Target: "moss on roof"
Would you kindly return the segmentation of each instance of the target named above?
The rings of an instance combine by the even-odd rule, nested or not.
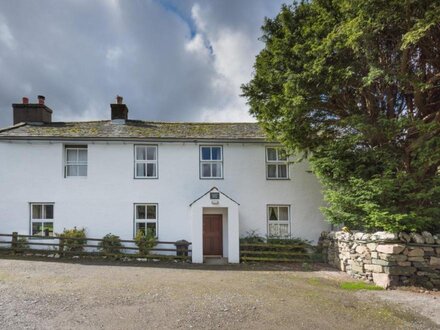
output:
[[[92,139],[137,139],[192,140],[204,139],[211,140],[266,140],[267,138],[263,131],[257,123],[201,123],[193,122],[189,123],[185,122],[155,122],[145,121],[129,120],[124,124],[116,124],[109,121],[67,122],[55,122],[47,124],[40,124],[23,123],[4,129],[0,129],[0,139],[12,139],[16,138],[43,139],[55,138],[66,139],[79,139],[83,138]]]

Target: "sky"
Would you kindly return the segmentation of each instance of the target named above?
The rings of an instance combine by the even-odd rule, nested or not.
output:
[[[251,80],[255,57],[264,45],[259,39],[265,17],[274,17],[279,11],[283,2],[278,0],[55,0],[29,1],[25,0],[0,1],[0,127],[12,125],[12,103],[20,103],[23,96],[29,97],[31,103],[36,102],[38,95],[44,95],[48,106],[53,110],[53,121],[110,120],[110,103],[114,103],[116,95],[122,95],[128,107],[130,119],[162,121],[254,121],[249,114],[245,99],[241,97],[240,85]]]

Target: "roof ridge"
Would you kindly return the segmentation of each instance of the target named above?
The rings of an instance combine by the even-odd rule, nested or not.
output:
[[[0,128],[0,133],[3,132],[14,129],[20,127],[24,126],[28,123],[24,122],[20,122],[20,123],[10,126],[2,128]]]
[[[207,122],[187,121],[161,121],[141,120],[130,120],[129,118],[128,122],[134,122],[151,123],[170,124],[186,124],[205,125],[211,125],[230,124],[258,124],[258,122]]]

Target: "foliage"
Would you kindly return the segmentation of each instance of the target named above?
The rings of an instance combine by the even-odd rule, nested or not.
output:
[[[323,212],[332,223],[346,225],[351,229],[400,231],[440,230],[440,2],[429,0],[410,1],[392,0],[311,0],[283,7],[275,19],[267,19],[262,29],[265,47],[256,58],[254,78],[242,88],[254,115],[271,137],[285,145],[290,153],[309,159],[313,170],[324,185],[324,195],[328,205]]]
[[[383,288],[375,285],[363,282],[343,282],[340,284],[340,288],[346,290],[350,291],[365,290],[383,290]]]
[[[251,230],[246,233],[246,234],[247,235],[240,238],[240,243],[263,243],[265,242],[265,238],[259,235],[257,230]]]
[[[21,250],[22,249],[27,249],[29,248],[28,239],[25,237],[18,237],[16,244],[16,248]]]
[[[135,244],[138,246],[140,254],[145,255],[149,254],[150,250],[157,244],[157,239],[153,230],[149,228],[146,235],[143,230],[142,232],[141,230],[137,231],[135,239]]]
[[[79,228],[75,227],[72,229],[64,229],[63,233],[59,234],[60,238],[64,239],[64,250],[67,251],[80,252],[84,250],[84,246],[87,243],[85,229],[83,228],[77,229]]]
[[[103,237],[102,241],[99,242],[98,247],[99,250],[105,253],[112,254],[119,254],[123,248],[120,237],[116,235],[109,233]]]

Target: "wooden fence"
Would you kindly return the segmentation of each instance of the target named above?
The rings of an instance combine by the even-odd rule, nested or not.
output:
[[[305,243],[289,244],[258,243],[240,243],[240,250],[241,260],[245,262],[318,262],[322,261],[322,256],[317,252],[316,247]]]
[[[134,259],[138,258],[147,259],[172,259],[187,260],[191,258],[190,242],[181,242],[157,241],[155,247],[149,249],[148,253],[140,253],[139,249],[136,245],[134,240],[120,240],[122,245],[118,253],[109,253],[99,249],[99,244],[104,239],[92,238],[76,238],[70,237],[66,238],[55,236],[51,237],[47,237],[28,235],[20,235],[15,232],[11,234],[0,234],[0,252],[7,253],[33,255],[58,255],[58,257],[71,257],[76,256],[126,258]],[[68,242],[83,241],[84,244],[76,244],[75,246],[79,245],[83,248],[70,248]],[[6,238],[10,237],[10,240],[3,240],[2,237]]]

